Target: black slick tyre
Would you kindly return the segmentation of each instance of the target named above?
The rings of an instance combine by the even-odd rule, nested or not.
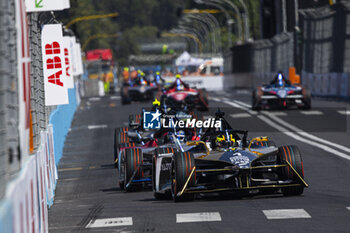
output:
[[[303,163],[302,159],[301,154],[297,146],[293,145],[289,146],[283,146],[279,147],[279,151],[278,154],[279,158],[282,163],[287,164],[286,162],[287,160],[303,179],[304,177]],[[286,196],[291,196],[300,195],[303,193],[304,187],[300,180],[300,179],[297,174],[296,175],[290,167],[285,167],[281,169],[283,170],[281,175],[283,180],[291,180],[295,183],[300,183],[301,185],[299,186],[285,187],[281,189],[283,194]]]
[[[191,201],[195,199],[195,194],[191,193],[185,193],[180,196],[177,195],[180,193],[189,177],[191,172],[195,165],[194,159],[193,155],[189,152],[175,152],[173,158],[171,168],[171,191],[173,199],[176,202],[187,201]],[[192,186],[195,184],[195,180],[196,178],[194,173],[188,183],[187,188]]]
[[[124,190],[128,192],[129,191],[135,191],[139,190],[142,186],[142,184],[135,183],[129,182],[132,180],[137,180],[141,178],[142,178],[142,168],[141,166],[143,162],[143,154],[141,149],[137,148],[130,148],[124,150]],[[133,178],[134,171],[135,173],[134,177]]]

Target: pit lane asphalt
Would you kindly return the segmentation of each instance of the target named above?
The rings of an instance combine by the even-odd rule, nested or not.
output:
[[[250,92],[241,91],[218,96],[211,93],[218,101],[210,101],[211,107],[224,109],[234,127],[250,130],[252,136],[268,136],[278,145],[297,145],[300,149],[304,160],[305,178],[309,185],[302,196],[290,197],[274,195],[239,198],[199,197],[194,202],[178,203],[155,200],[151,191],[125,193],[119,189],[117,173],[113,165],[113,128],[125,126],[129,114],[140,112],[141,106],[150,106],[150,103],[133,103],[132,105],[122,106],[118,97],[85,98],[74,117],[71,129],[65,143],[64,154],[58,166],[59,174],[54,205],[49,210],[49,232],[215,232],[350,232],[350,226],[350,193],[350,161],[288,136],[258,118],[262,114],[249,114],[243,109],[231,106],[224,102],[237,101],[250,104]],[[287,114],[279,114],[279,118],[318,137],[350,147],[349,116],[341,117],[337,111],[350,108],[349,104],[313,98],[313,110],[321,111],[323,115],[306,115],[297,110],[282,111]],[[176,213],[219,212],[222,221],[189,223],[176,223]],[[269,220],[262,211],[273,209],[304,209],[312,218],[282,219]],[[85,228],[91,221],[97,219],[117,218],[119,217],[131,217],[133,224],[129,226],[123,226],[96,228]],[[205,116],[213,113],[204,113]],[[281,111],[270,111],[276,113]]]

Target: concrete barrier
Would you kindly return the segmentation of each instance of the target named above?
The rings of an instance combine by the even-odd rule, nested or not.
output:
[[[350,98],[350,78],[348,74],[342,73],[313,74],[313,73],[302,72],[301,79],[303,87],[308,88],[314,96],[344,97]],[[277,73],[265,72],[263,73],[237,73],[224,76],[223,81],[224,90],[227,90],[243,88],[248,88],[250,89],[269,83]]]
[[[75,89],[69,89],[69,96],[70,104],[60,106],[50,115],[50,125],[47,126],[47,130],[41,132],[41,138],[39,147],[35,153],[25,158],[21,170],[12,181],[8,183],[6,190],[6,195],[0,203],[0,233],[10,233],[8,232],[18,233],[37,232],[44,233],[48,232],[48,207],[52,205],[54,200],[56,182],[58,178],[56,165],[62,156],[64,141],[80,99],[78,95],[79,91]]]

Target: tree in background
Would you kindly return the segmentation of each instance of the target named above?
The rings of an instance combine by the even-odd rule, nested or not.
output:
[[[112,48],[116,58],[125,63],[130,54],[140,54],[139,42],[146,38],[155,40],[158,32],[167,31],[176,26],[177,22],[181,16],[180,12],[184,9],[193,8],[208,8],[208,6],[198,5],[191,0],[90,0],[71,0],[71,9],[63,11],[62,13],[56,13],[58,18],[66,24],[71,20],[77,17],[115,12],[119,12],[119,16],[115,18],[111,18],[80,22],[72,26],[72,27],[82,44],[91,36],[97,34],[110,34],[121,33],[119,38],[100,39],[92,40],[87,47],[87,50],[102,48]],[[259,31],[259,0],[245,0],[249,9],[249,13],[251,36],[255,39],[260,38]],[[222,26],[220,30],[222,35],[221,47],[227,51],[228,39],[228,34],[226,24],[226,19],[222,13],[215,15]],[[235,41],[238,35],[233,35]]]

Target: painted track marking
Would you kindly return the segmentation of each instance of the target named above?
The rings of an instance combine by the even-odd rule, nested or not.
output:
[[[197,222],[205,222],[222,221],[221,216],[219,212],[203,212],[201,213],[192,213],[176,214],[176,223]]]
[[[110,99],[113,100],[118,100],[122,98],[119,96],[111,96]]]
[[[324,115],[324,113],[320,111],[315,110],[311,111],[310,110],[308,111],[300,111],[301,114],[308,115]]]
[[[107,128],[107,125],[89,125],[88,128],[90,130],[103,128]]]
[[[236,119],[237,118],[246,118],[253,117],[248,113],[238,113],[236,114],[232,114],[229,116]]]
[[[88,99],[91,101],[98,101],[102,99],[99,97],[92,97]]]
[[[262,112],[263,115],[259,115],[258,118],[259,118],[272,127],[285,134],[297,140],[321,149],[336,155],[345,159],[350,160],[350,156],[342,152],[336,150],[328,146],[332,146],[336,148],[350,153],[350,148],[344,146],[318,137],[308,133],[296,127],[277,117],[272,115],[267,112]],[[236,103],[226,102],[225,103],[235,107],[236,105],[240,105],[240,109],[245,109],[247,112],[250,105],[240,101],[235,101]],[[327,145],[322,145],[318,143],[314,143],[316,141]],[[278,124],[277,124],[271,120],[275,120]],[[305,138],[309,138],[309,140],[305,140]],[[295,132],[289,132],[290,130]],[[313,139],[314,141],[309,141]],[[266,118],[269,117],[270,119]],[[280,126],[283,125],[284,127]]]
[[[350,207],[346,207],[347,208],[350,212]]]
[[[339,114],[346,115],[350,115],[350,110],[341,110],[337,111]]]
[[[287,113],[278,111],[273,111],[275,112],[270,112],[271,115],[276,116],[287,116]],[[268,111],[262,111],[261,112],[265,113]]]
[[[58,169],[59,172],[66,171],[76,171],[83,170],[83,168],[81,167],[76,167],[74,168],[62,168]]]
[[[86,227],[87,228],[95,228],[106,227],[125,226],[131,226],[133,225],[133,221],[132,217],[120,217],[118,218],[110,218],[91,220],[89,223]]]
[[[274,210],[263,210],[263,212],[267,219],[271,220],[276,219],[286,219],[305,218],[311,218],[311,216],[303,209],[276,209]]]

